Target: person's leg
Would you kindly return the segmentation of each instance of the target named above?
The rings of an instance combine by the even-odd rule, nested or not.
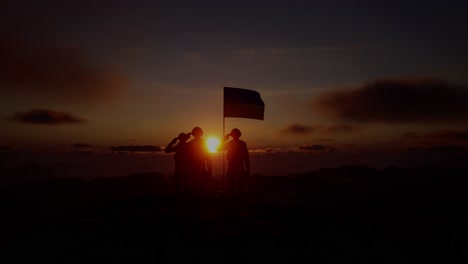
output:
[[[239,193],[241,193],[245,192],[245,183],[246,185],[245,178],[245,172],[243,171],[238,171],[237,176],[237,189]]]
[[[235,193],[236,189],[235,182],[235,173],[231,171],[228,170],[226,174],[226,176],[228,188],[229,193]]]
[[[181,193],[180,192],[180,176],[178,172],[176,171],[175,171],[172,178],[172,183],[174,187],[174,192],[177,194]]]

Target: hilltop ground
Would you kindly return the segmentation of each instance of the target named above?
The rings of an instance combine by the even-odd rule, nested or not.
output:
[[[380,170],[362,166],[318,170],[307,174],[281,177],[253,175],[248,193],[240,197],[232,197],[223,193],[212,192],[204,198],[179,199],[171,190],[170,180],[157,173],[141,173],[119,178],[99,178],[91,180],[69,179],[52,179],[15,184],[3,189],[0,199],[1,213],[0,261],[12,260],[55,261],[153,261],[176,260],[323,260],[327,261],[342,260],[364,261],[373,260],[468,260],[468,216],[466,212],[468,194],[465,189],[467,169],[446,169],[428,166],[410,169],[391,168]],[[19,172],[3,170],[5,178]]]

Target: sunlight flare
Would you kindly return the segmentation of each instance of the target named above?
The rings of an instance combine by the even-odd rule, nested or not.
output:
[[[211,138],[208,138],[206,142],[207,142],[208,151],[211,153],[216,153],[218,152],[218,148],[220,144],[220,140],[218,138],[214,137],[209,137]]]

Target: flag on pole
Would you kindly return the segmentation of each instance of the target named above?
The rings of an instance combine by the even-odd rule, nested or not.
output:
[[[255,119],[264,120],[264,103],[261,98],[260,94],[256,91],[246,89],[238,88],[224,87],[224,117],[233,117]]]

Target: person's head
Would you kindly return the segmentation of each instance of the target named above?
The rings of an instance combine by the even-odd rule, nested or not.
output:
[[[182,142],[186,142],[190,137],[190,133],[186,134],[187,133],[180,133],[178,136],[178,140]]]
[[[203,131],[200,127],[197,127],[193,128],[191,134],[195,137],[193,138],[198,138],[202,136],[203,136]]]
[[[230,134],[233,139],[237,139],[241,137],[241,131],[239,129],[235,128],[231,130]]]

